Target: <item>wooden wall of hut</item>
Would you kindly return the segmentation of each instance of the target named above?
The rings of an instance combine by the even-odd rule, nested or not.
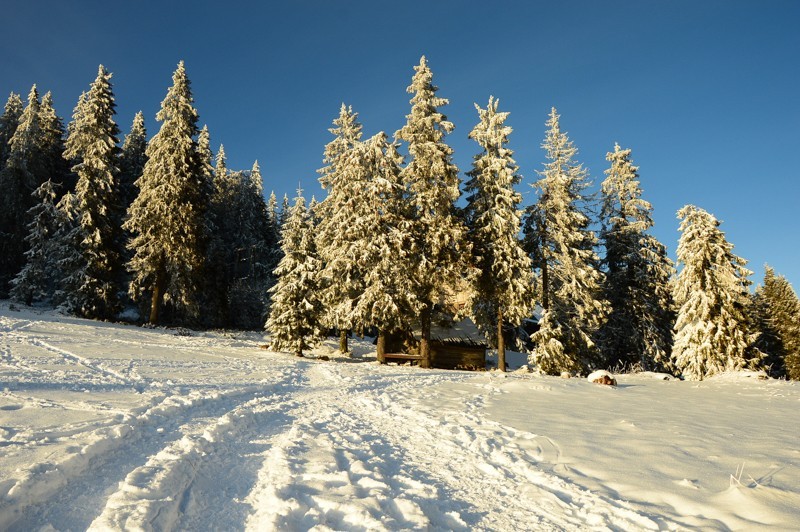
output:
[[[485,356],[485,347],[481,346],[469,346],[446,344],[433,341],[431,344],[432,364],[433,368],[446,369],[484,370],[486,365]]]

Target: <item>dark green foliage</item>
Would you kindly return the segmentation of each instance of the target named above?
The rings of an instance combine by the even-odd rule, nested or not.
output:
[[[609,367],[639,367],[645,370],[669,370],[673,319],[669,280],[675,269],[666,254],[666,248],[648,232],[653,225],[651,204],[642,199],[639,183],[638,167],[634,166],[630,157],[631,149],[623,150],[617,145],[605,158],[612,163],[601,186],[603,197],[601,239],[606,251],[604,262],[606,273],[603,289],[611,310],[607,319],[598,332],[599,343],[606,363]]]
[[[764,364],[768,367],[771,375],[777,377],[787,376],[794,380],[800,380],[800,302],[790,283],[782,276],[776,276],[772,268],[766,267],[764,282],[756,291],[753,305],[757,330],[761,333],[756,345],[766,356]]]

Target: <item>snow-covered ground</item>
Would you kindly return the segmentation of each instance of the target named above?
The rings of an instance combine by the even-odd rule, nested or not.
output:
[[[297,358],[260,349],[266,338],[258,333],[194,333],[98,323],[27,309],[13,311],[0,301],[0,530],[142,529],[147,530],[326,530],[435,529],[550,530],[797,529],[800,516],[800,388],[797,384],[737,375],[701,382],[661,381],[653,375],[618,376],[619,387],[605,387],[579,379],[564,379],[523,374],[474,373],[376,365],[371,343],[355,340],[353,360],[333,356],[334,340],[313,353],[330,355],[331,361]]]

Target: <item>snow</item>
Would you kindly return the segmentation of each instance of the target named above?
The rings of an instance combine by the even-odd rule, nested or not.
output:
[[[757,374],[725,374],[700,382],[665,380],[657,374],[617,375],[618,387],[601,387],[580,379],[563,379],[518,371],[511,373],[426,370],[405,366],[378,366],[370,341],[352,340],[353,358],[337,357],[333,338],[303,359],[259,348],[269,340],[261,333],[174,331],[87,321],[27,307],[15,312],[0,300],[0,529],[7,530],[199,530],[384,530],[411,529],[576,530],[793,529],[800,520],[800,459],[796,429],[800,420],[800,390],[796,383],[763,378]],[[330,362],[310,357],[328,355]]]

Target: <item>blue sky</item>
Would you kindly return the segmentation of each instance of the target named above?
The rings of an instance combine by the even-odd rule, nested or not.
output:
[[[157,132],[156,114],[178,60],[185,59],[201,120],[210,127],[213,146],[224,143],[230,168],[246,169],[258,158],[265,176],[265,189],[292,195],[299,183],[309,194],[324,195],[316,179],[330,125],[342,101],[354,106],[369,136],[383,129],[391,134],[402,126],[409,108],[406,88],[422,53],[428,57],[440,95],[451,100],[444,111],[457,128],[448,138],[461,171],[468,170],[477,146],[466,138],[477,119],[473,101],[485,106],[490,94],[500,98],[500,108],[510,112],[511,146],[522,169],[525,204],[534,201],[531,184],[544,159],[540,145],[549,108],[554,105],[597,185],[602,180],[606,154],[616,142],[633,150],[634,161],[639,164],[644,197],[654,205],[655,233],[673,255],[678,239],[676,210],[691,202],[717,215],[737,253],[750,261],[758,284],[766,261],[800,289],[800,222],[797,213],[800,196],[800,31],[800,1],[645,1],[483,2],[446,0],[402,2],[359,1],[229,2],[80,2],[7,0],[0,9],[5,23],[0,38],[0,94],[27,93],[32,83],[53,92],[58,113],[68,121],[78,96],[94,78],[100,62],[113,72],[120,128],[127,133],[135,111],[144,110],[149,135]]]

